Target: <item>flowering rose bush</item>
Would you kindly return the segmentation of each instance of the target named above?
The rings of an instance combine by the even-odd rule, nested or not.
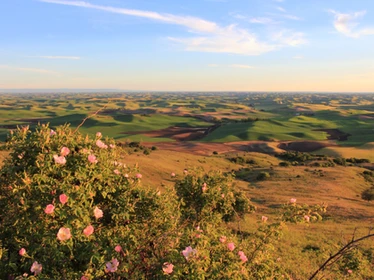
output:
[[[72,131],[66,126],[51,130],[46,124],[32,132],[26,127],[12,132],[7,145],[11,152],[0,172],[0,275],[0,279],[33,277],[40,279],[257,279],[279,278],[283,275],[287,280],[287,275],[278,265],[272,254],[274,242],[279,239],[281,224],[261,223],[260,228],[245,238],[229,229],[226,222],[241,218],[245,214],[254,211],[247,198],[241,193],[233,190],[231,177],[215,172],[204,174],[192,171],[184,173],[184,177],[176,183],[175,188],[162,193],[155,189],[149,189],[141,185],[142,176],[139,170],[118,161],[121,151],[111,139],[104,139],[98,132],[95,140]]]
[[[162,269],[163,258],[175,244],[178,216],[177,201],[170,193],[169,199],[164,196],[157,196],[156,191],[143,188],[138,179],[139,170],[118,162],[119,153],[112,140],[102,139],[97,146],[98,139],[91,139],[78,133],[73,133],[67,126],[61,127],[52,132],[48,126],[40,126],[34,133],[26,128],[19,129],[11,135],[7,145],[12,150],[0,173],[1,178],[0,215],[0,238],[3,250],[0,266],[0,278],[17,277],[25,273],[47,279],[80,279],[83,275],[89,279],[110,277],[111,272],[106,269],[108,262],[112,262],[111,269],[118,267],[119,275],[128,278],[137,278],[136,274],[163,274]],[[118,244],[122,247],[121,253],[114,250]],[[113,173],[116,168],[121,174]],[[109,150],[108,144],[113,144]]]
[[[289,203],[283,205],[282,210],[283,212],[281,216],[281,219],[286,222],[299,223],[304,223],[317,222],[323,220],[323,214],[326,213],[327,206],[323,204],[321,205],[315,204],[317,205],[297,204],[295,198],[291,198]]]
[[[234,191],[232,185],[232,177],[229,175],[224,175],[220,172],[212,172],[209,174],[201,175],[198,171],[197,174],[191,173],[186,175],[184,179],[177,182],[175,187],[178,195],[182,202],[182,210],[184,215],[183,219],[192,219],[199,223],[211,223],[213,219],[218,218],[217,222],[221,220],[230,221],[236,218],[241,217],[246,213],[254,212],[255,208],[241,192]]]

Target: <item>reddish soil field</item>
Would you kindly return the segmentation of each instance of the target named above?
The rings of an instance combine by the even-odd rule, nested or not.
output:
[[[259,141],[239,141],[241,142],[217,143],[188,142],[170,142],[148,143],[142,143],[146,146],[150,147],[156,145],[159,149],[163,150],[167,150],[188,153],[198,155],[212,155],[214,151],[218,154],[222,154],[232,152],[241,152],[245,151],[250,152],[256,152],[270,154],[274,154],[282,151],[270,146],[271,142]]]
[[[133,134],[131,135],[140,134],[150,137],[161,138],[169,138],[173,139],[177,141],[193,141],[201,139],[209,133],[218,127],[218,125],[214,125],[216,126],[206,127],[189,128],[181,127],[171,127],[164,129],[152,131],[145,131],[127,132],[124,134]]]
[[[174,151],[190,153],[198,155],[212,155],[214,152],[219,154],[231,152],[238,152],[243,151],[273,154],[287,150],[306,152],[312,152],[329,146],[333,146],[335,144],[325,141],[305,141],[283,142],[279,143],[275,142],[257,141],[245,141],[222,143],[189,142],[199,140],[218,127],[217,125],[206,128],[206,127],[191,128],[175,127],[171,127],[164,129],[152,131],[139,131],[130,133],[126,132],[126,134],[141,134],[149,137],[170,138],[175,140],[178,142],[160,142],[156,144],[160,149]],[[332,133],[335,133],[334,137],[341,137],[347,135],[337,130],[328,130]],[[151,146],[155,143],[143,143],[147,146]]]
[[[359,115],[359,119],[367,120],[368,119],[374,119],[374,114],[370,114],[368,115]]]

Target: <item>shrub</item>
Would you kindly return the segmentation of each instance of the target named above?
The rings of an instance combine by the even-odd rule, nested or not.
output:
[[[166,197],[157,195],[155,190],[149,190],[140,186],[139,181],[141,176],[138,170],[130,168],[116,161],[118,154],[116,149],[109,148],[107,144],[115,144],[110,140],[90,139],[72,131],[67,127],[57,128],[55,136],[47,126],[41,126],[32,134],[27,128],[18,130],[10,137],[9,146],[13,151],[1,170],[1,190],[0,205],[3,210],[0,215],[0,238],[7,253],[3,255],[0,265],[0,278],[4,279],[11,275],[16,276],[29,271],[35,261],[43,265],[41,277],[47,279],[78,279],[83,275],[94,279],[111,276],[105,270],[106,264],[115,259],[119,261],[118,276],[125,278],[140,278],[147,274],[162,275],[160,261],[169,255],[170,245],[175,241],[178,217],[177,204],[172,192]],[[25,247],[27,254],[21,257],[17,252]],[[119,244],[122,249],[116,252]]]
[[[371,187],[371,188],[364,190],[361,195],[362,199],[369,201],[370,201],[374,200],[374,187]]]
[[[181,200],[184,215],[184,219],[194,220],[199,223],[211,222],[213,218],[220,220],[230,221],[234,219],[236,214],[240,217],[247,213],[254,211],[254,207],[250,204],[248,199],[242,193],[234,191],[232,187],[232,177],[229,175],[225,175],[220,172],[212,172],[208,174],[202,175],[197,172],[197,174],[189,174],[182,180],[177,182],[175,188],[178,196]]]
[[[244,165],[246,162],[245,158],[244,158],[240,156],[236,156],[238,157],[229,158],[230,161],[237,164]]]
[[[301,205],[296,203],[296,199],[292,199],[289,203],[283,205],[281,218],[283,222],[301,223],[305,223],[321,221],[323,219],[322,216],[326,211],[327,207],[326,205],[318,205],[318,204],[310,206],[306,204]]]
[[[289,151],[276,155],[279,157],[286,160],[300,162],[304,162],[315,159],[317,157],[307,153],[300,152],[294,151]]]
[[[141,146],[140,142],[137,142],[136,141],[128,143],[128,147],[135,148],[140,148]]]
[[[257,175],[256,179],[259,180],[265,180],[271,177],[269,173],[267,172],[261,172]]]
[[[254,210],[247,197],[232,188],[232,177],[216,172],[203,175],[190,173],[176,183],[175,189],[169,189],[164,193],[141,186],[141,175],[137,168],[131,168],[117,161],[121,152],[110,139],[101,139],[101,134],[92,139],[70,130],[68,126],[60,127],[54,132],[47,126],[39,126],[33,134],[26,128],[16,130],[9,139],[8,146],[11,152],[0,172],[0,279],[22,279],[24,274],[34,274],[31,279],[245,279],[263,279],[287,277],[287,273],[278,264],[274,255],[274,244],[280,235],[281,223],[262,223],[247,240],[229,229],[224,222],[236,219]]]
[[[339,165],[346,166],[346,160],[343,158],[335,158],[334,157],[333,162]]]
[[[347,158],[346,161],[352,163],[358,163],[356,164],[363,163],[370,163],[370,160],[369,159],[361,158]]]

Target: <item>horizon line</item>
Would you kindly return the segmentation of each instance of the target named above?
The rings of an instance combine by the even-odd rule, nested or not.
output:
[[[130,89],[102,88],[34,88],[36,89],[30,88],[23,88],[19,89],[15,88],[0,88],[0,93],[8,93],[5,91],[35,91],[33,92],[42,91],[74,91],[78,92],[82,90],[85,91],[90,91],[94,92],[99,91],[115,91],[119,93],[122,92],[127,92],[131,93],[140,92],[166,93],[177,92],[182,93],[180,92],[193,93],[200,93],[204,92],[209,93],[230,93],[228,92],[237,93],[297,93],[373,93],[374,95],[374,91],[339,91],[325,90],[327,91],[315,90],[148,90],[136,89],[138,90]]]

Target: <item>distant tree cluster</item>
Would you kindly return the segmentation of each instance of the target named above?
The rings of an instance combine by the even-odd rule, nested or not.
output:
[[[370,163],[370,161],[369,159],[361,158],[335,158],[333,161],[337,164],[339,165],[346,166],[347,164],[348,163],[353,164]]]
[[[141,144],[141,142],[135,141],[131,142],[127,142],[117,144],[122,147],[127,148],[127,151],[131,153],[132,152],[136,153],[141,151],[144,153],[142,154],[148,155],[153,151],[157,150],[157,146],[147,147]]]
[[[256,164],[256,161],[252,159],[247,159],[243,157],[239,156],[235,157],[234,157],[227,159],[230,161],[234,163],[242,165],[249,164]]]

